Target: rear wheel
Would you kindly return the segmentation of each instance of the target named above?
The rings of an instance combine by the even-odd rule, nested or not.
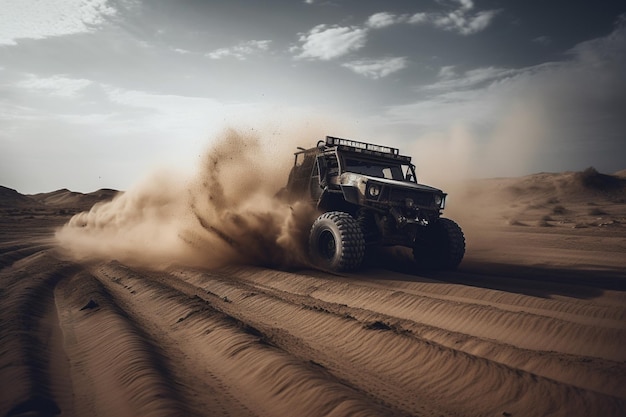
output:
[[[455,222],[446,218],[440,218],[437,222],[425,227],[418,237],[413,248],[413,255],[416,262],[420,268],[434,269],[451,270],[455,270],[462,260],[465,252],[465,237],[459,225]]]
[[[321,214],[314,223],[310,231],[309,242],[310,253],[313,263],[321,268],[336,271],[344,271],[356,269],[360,266],[363,260],[365,249],[365,243],[363,234],[356,220],[347,213],[334,211]]]

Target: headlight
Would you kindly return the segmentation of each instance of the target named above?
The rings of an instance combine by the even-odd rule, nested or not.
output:
[[[381,188],[379,185],[375,184],[370,184],[367,190],[369,196],[372,197],[378,197],[380,193],[381,189]]]
[[[441,206],[443,199],[441,195],[437,194],[435,194],[434,197],[434,202],[436,206]]]

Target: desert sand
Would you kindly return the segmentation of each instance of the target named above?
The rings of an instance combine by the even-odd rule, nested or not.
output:
[[[160,184],[159,199],[149,192],[101,190],[91,194],[73,193],[67,190],[28,196],[0,187],[0,416],[565,416],[626,416],[626,178],[623,171],[607,176],[590,169],[583,172],[543,173],[523,177],[468,181],[451,187],[446,216],[458,221],[466,233],[467,253],[457,272],[427,272],[415,270],[402,251],[385,251],[373,256],[361,270],[346,274],[329,274],[307,266],[296,245],[308,215],[288,207],[292,220],[284,221],[285,213],[271,207],[247,216],[251,209],[241,202],[237,212],[218,207],[204,209],[199,200],[187,199],[181,209],[171,203]],[[215,198],[221,192],[205,181],[198,189]],[[185,220],[172,225],[172,215]]]

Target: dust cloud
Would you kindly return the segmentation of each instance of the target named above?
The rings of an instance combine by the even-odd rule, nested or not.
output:
[[[289,268],[307,265],[306,246],[309,229],[317,213],[302,203],[289,205],[275,198],[275,194],[285,185],[293,160],[293,153],[297,146],[309,147],[328,133],[328,123],[315,123],[320,128],[309,126],[294,126],[277,133],[272,128],[259,131],[227,129],[213,141],[193,174],[165,170],[153,173],[110,202],[96,205],[89,211],[75,216],[55,234],[61,246],[77,259],[116,259],[122,262],[154,268],[163,268],[173,264],[208,267],[237,263]],[[449,194],[444,215],[458,222],[465,231],[469,243],[481,240],[484,229],[479,220],[500,218],[504,223],[503,213],[510,205],[506,193],[501,193],[490,183],[475,180],[485,166],[505,166],[512,170],[524,170],[537,151],[538,142],[531,139],[544,136],[540,111],[534,106],[519,105],[501,121],[486,140],[479,140],[473,131],[458,124],[445,133],[430,133],[400,152],[414,156],[420,182],[440,188]]]
[[[186,176],[179,172],[165,170],[153,173],[110,202],[97,204],[90,211],[77,214],[55,234],[59,244],[72,257],[79,260],[102,259],[115,259],[123,263],[153,268],[164,268],[172,264],[192,266],[217,267],[229,264],[254,264],[288,269],[307,264],[306,241],[311,223],[316,215],[313,209],[298,203],[290,205],[275,198],[275,194],[285,185],[296,145],[308,146],[317,137],[309,131],[296,134],[272,134],[266,137],[254,132],[245,133],[229,128],[221,134],[207,151],[195,173]]]
[[[419,181],[442,189],[448,193],[445,215],[469,226],[480,218],[485,219],[497,217],[510,206],[511,202],[507,193],[500,190],[503,177],[516,177],[534,172],[538,157],[553,145],[550,124],[546,119],[545,108],[534,99],[525,97],[508,104],[498,119],[497,123],[482,131],[475,126],[461,123],[454,124],[446,130],[431,132],[420,137],[405,151],[414,157]]]

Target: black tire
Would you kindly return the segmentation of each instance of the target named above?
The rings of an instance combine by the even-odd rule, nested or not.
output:
[[[334,211],[321,214],[313,224],[310,232],[309,241],[310,254],[313,264],[323,269],[335,271],[346,271],[355,269],[361,266],[364,257],[365,245],[363,234],[356,220],[347,213]]]
[[[413,248],[413,256],[418,267],[428,269],[451,270],[456,269],[464,257],[465,251],[465,237],[459,225],[455,222],[446,218],[440,218],[438,221],[426,227],[416,240],[416,244]]]

